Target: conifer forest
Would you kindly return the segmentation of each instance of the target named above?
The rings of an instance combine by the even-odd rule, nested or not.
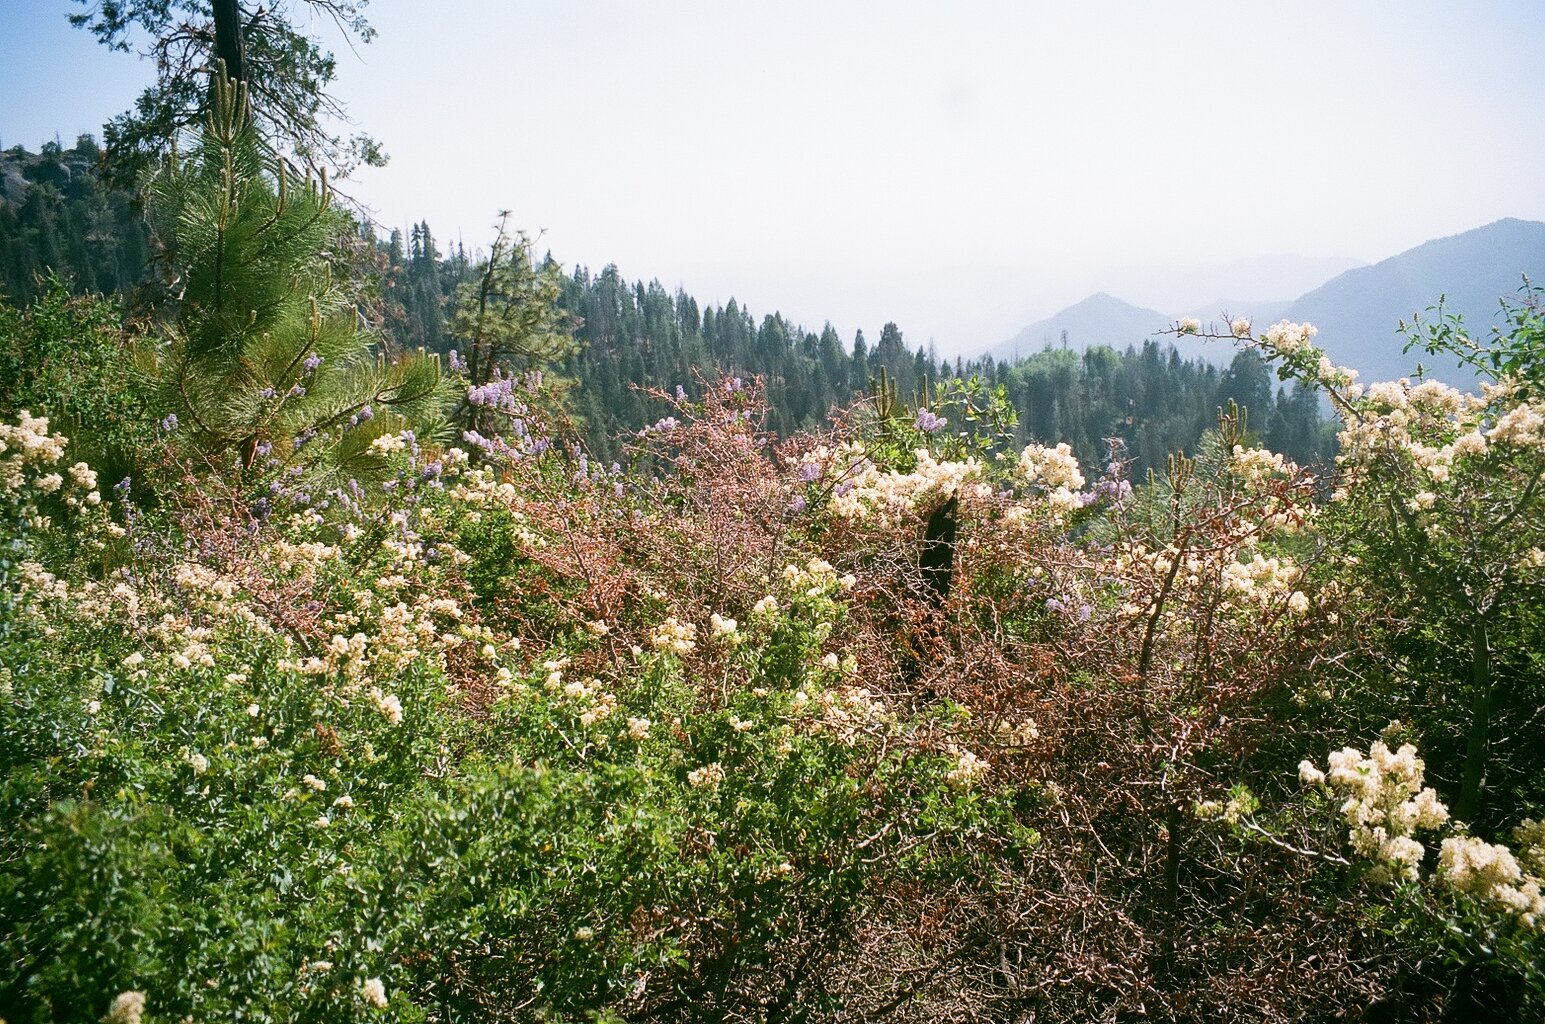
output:
[[[1045,348],[1014,359],[944,357],[889,322],[872,338],[575,264],[505,214],[472,246],[429,223],[379,226],[337,180],[385,158],[373,138],[337,134],[334,64],[305,10],[368,42],[363,2],[73,1],[63,13],[110,48],[149,37],[157,80],[100,134],[0,152],[0,1022],[1122,1022],[1545,1021],[1545,292],[1526,286],[1487,336],[1442,315],[1410,326],[1411,377],[1377,382],[1335,362],[1313,323],[1177,318],[1169,340],[1208,339],[1230,355],[1209,363],[1161,341]],[[1474,376],[1449,382],[1415,372],[1424,351],[1457,358]]]

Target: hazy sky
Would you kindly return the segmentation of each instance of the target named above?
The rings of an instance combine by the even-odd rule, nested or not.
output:
[[[1508,2],[975,2],[522,2],[518,0],[376,0],[367,11],[380,36],[356,55],[341,45],[338,92],[361,127],[385,142],[391,164],[362,175],[354,189],[387,227],[427,218],[438,236],[486,246],[497,209],[507,208],[567,265],[617,263],[625,276],[683,286],[703,301],[737,297],[759,316],[776,308],[815,329],[828,318],[847,336],[895,320],[914,344],[934,339],[942,352],[977,351],[1097,289],[1172,313],[1224,299],[1291,298],[1345,263],[1233,262],[1272,254],[1372,262],[1421,242],[1510,216],[1544,220],[1545,1]],[[128,106],[150,70],[130,55],[110,54],[65,22],[68,0],[0,0],[0,145],[35,145],[59,132],[66,142]]]

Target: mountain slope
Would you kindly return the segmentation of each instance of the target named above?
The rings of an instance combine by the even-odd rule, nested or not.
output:
[[[1132,305],[1101,291],[1049,317],[1026,326],[1012,338],[992,348],[988,354],[999,360],[1009,360],[1030,355],[1047,347],[1061,347],[1065,340],[1068,347],[1082,350],[1097,345],[1107,345],[1122,351],[1129,345],[1140,345],[1144,339],[1155,336],[1173,324],[1173,319],[1157,311]],[[1197,353],[1181,352],[1188,357]]]
[[[1336,362],[1358,368],[1364,380],[1384,380],[1410,375],[1420,353],[1402,354],[1404,340],[1396,325],[1422,312],[1446,295],[1446,309],[1462,314],[1473,337],[1487,337],[1486,325],[1500,323],[1500,299],[1517,300],[1522,275],[1545,282],[1545,223],[1508,218],[1461,234],[1429,241],[1374,265],[1348,271],[1294,301],[1280,317],[1297,322],[1309,321],[1321,329],[1316,340]],[[1433,376],[1461,385],[1472,379],[1452,359],[1423,359]],[[1258,329],[1269,322],[1257,316]]]

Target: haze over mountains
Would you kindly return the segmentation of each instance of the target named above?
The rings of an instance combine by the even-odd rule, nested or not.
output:
[[[1486,338],[1489,325],[1501,324],[1500,300],[1517,300],[1523,277],[1545,282],[1545,223],[1508,218],[1453,236],[1432,240],[1373,265],[1350,269],[1294,299],[1273,301],[1221,301],[1212,309],[1166,313],[1138,306],[1101,292],[1027,327],[989,351],[994,358],[1009,359],[1064,344],[1079,349],[1105,343],[1121,350],[1151,337],[1175,343],[1181,354],[1227,364],[1235,349],[1223,343],[1161,335],[1182,315],[1215,321],[1222,312],[1250,317],[1258,329],[1282,319],[1313,322],[1321,331],[1316,340],[1335,361],[1358,369],[1366,381],[1411,375],[1419,354],[1403,354],[1405,340],[1397,325],[1424,311],[1444,297],[1445,308],[1462,315],[1472,336]],[[1431,376],[1462,382],[1469,378],[1452,359],[1423,359]]]

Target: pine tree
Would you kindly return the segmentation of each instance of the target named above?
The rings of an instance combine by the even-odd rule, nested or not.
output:
[[[295,183],[282,160],[270,165],[251,120],[244,89],[220,77],[213,82],[210,113],[194,150],[180,162],[174,153],[151,186],[151,208],[176,300],[176,316],[165,328],[171,342],[156,368],[161,396],[196,446],[212,459],[237,451],[242,471],[251,469],[261,453],[270,451],[284,463],[300,457],[322,482],[370,476],[383,465],[369,445],[377,436],[406,429],[430,431],[443,415],[446,396],[437,358],[419,352],[388,363],[361,327],[357,311],[343,300],[325,256],[330,238],[345,225],[330,209],[326,181]]]

